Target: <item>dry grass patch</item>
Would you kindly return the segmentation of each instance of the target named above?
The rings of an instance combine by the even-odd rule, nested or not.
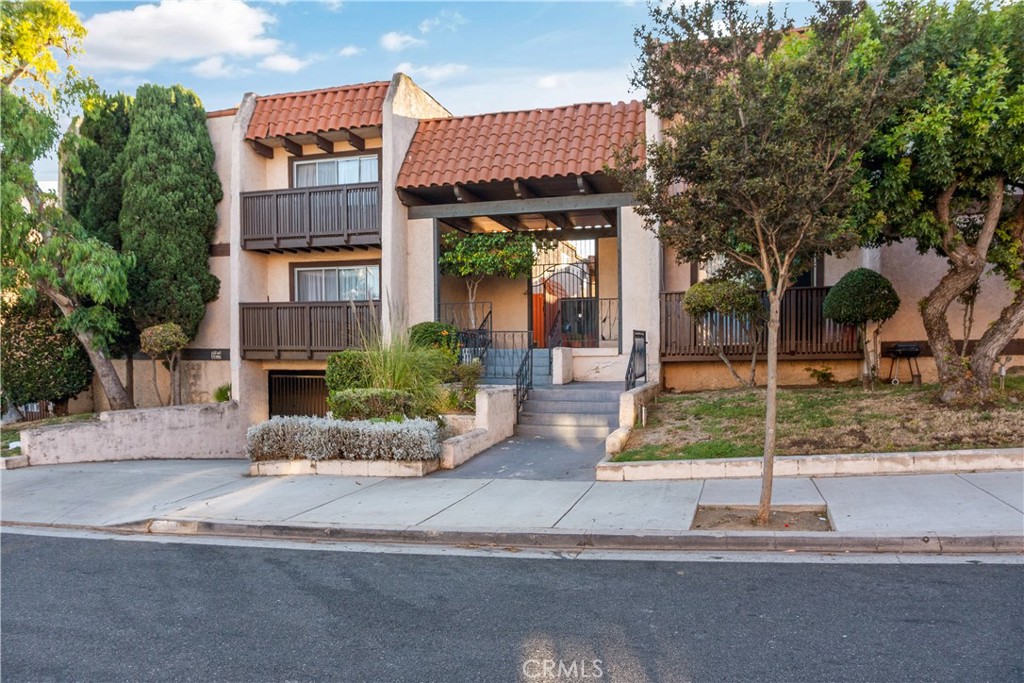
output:
[[[15,423],[0,429],[0,457],[10,457],[20,455],[20,447],[11,448],[10,444],[20,441],[20,431],[28,429],[72,422],[91,420],[97,417],[92,413],[86,413],[75,415],[56,417],[33,421]]]
[[[979,407],[951,407],[937,402],[937,386],[884,386],[870,393],[854,387],[804,388],[781,389],[779,393],[778,450],[779,455],[912,451],[1023,446],[1024,442],[1024,377],[1014,377],[1003,394],[993,403]],[[633,430],[625,449],[615,461],[752,457],[761,455],[763,435],[764,389],[739,389],[678,395],[664,394],[649,410],[647,427]]]

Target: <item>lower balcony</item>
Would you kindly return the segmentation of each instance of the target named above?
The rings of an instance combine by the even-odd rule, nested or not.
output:
[[[331,353],[349,348],[360,348],[366,338],[380,330],[381,306],[379,300],[366,302],[240,303],[241,358],[249,360],[275,360],[324,359]]]

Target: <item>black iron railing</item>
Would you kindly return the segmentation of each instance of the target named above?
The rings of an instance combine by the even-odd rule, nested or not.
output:
[[[493,307],[491,302],[477,302],[471,303],[460,302],[456,303],[440,303],[439,308],[439,321],[453,325],[460,330],[475,330],[480,328],[484,320],[490,318]]]
[[[516,398],[517,414],[528,396],[529,392],[533,385],[533,353],[528,349],[523,355],[515,374],[516,385]]]
[[[488,352],[491,347],[493,339],[491,327],[492,323],[492,316],[489,310],[481,322],[475,329],[459,330],[458,337],[460,348],[461,362],[466,363],[476,361],[486,366]]]
[[[485,379],[491,379],[510,380],[515,378],[523,360],[523,355],[530,355],[533,347],[530,331],[491,331],[485,364]]]
[[[638,383],[642,380],[646,381],[647,375],[647,344],[646,331],[638,330],[634,330],[633,335],[633,343],[629,358],[626,372],[625,385],[626,390],[628,391],[636,387]]]

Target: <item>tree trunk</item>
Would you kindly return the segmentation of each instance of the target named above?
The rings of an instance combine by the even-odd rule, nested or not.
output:
[[[129,400],[134,406],[134,369],[133,354],[128,352],[125,359],[126,377],[125,382],[126,392],[129,398]]]
[[[955,299],[977,282],[984,268],[984,260],[980,259],[972,266],[952,266],[932,291],[922,300],[921,315],[938,373],[938,379],[943,388],[940,399],[945,402],[961,401],[967,399],[972,392],[972,383],[951,334],[947,318],[947,310]]]
[[[475,305],[475,299],[480,281],[470,278],[466,278],[467,296],[469,304],[469,314],[470,328],[475,331],[477,327]]]
[[[861,323],[857,329],[861,343],[863,355],[862,380],[862,388],[867,391],[873,389],[873,379],[871,371],[871,365],[866,323]]]
[[[74,333],[83,346],[86,352],[108,400],[110,410],[119,410],[130,409],[134,406],[109,358],[103,352],[99,350],[92,332],[86,331],[81,331]],[[58,307],[66,318],[70,318],[75,310],[74,302],[66,296],[43,283],[37,283],[37,289],[50,298]]]
[[[763,457],[762,487],[758,511],[755,523],[762,526],[767,524],[770,512],[773,482],[773,472],[776,441],[778,374],[778,349],[780,321],[781,295],[775,291],[769,291],[770,312],[767,327],[767,355],[766,359],[767,375],[764,452]]]
[[[1024,289],[1019,289],[1013,301],[1002,310],[998,319],[986,331],[976,346],[970,358],[970,381],[974,384],[970,388],[979,400],[989,400],[992,392],[992,369],[998,356],[1003,349],[1024,326]]]

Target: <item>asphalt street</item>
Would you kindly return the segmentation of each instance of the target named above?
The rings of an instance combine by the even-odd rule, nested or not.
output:
[[[1024,679],[1024,568],[1020,564],[922,565],[594,561],[365,553],[169,543],[149,543],[4,534],[0,542],[2,554],[2,681],[533,681],[554,680],[667,681],[1019,681]]]

